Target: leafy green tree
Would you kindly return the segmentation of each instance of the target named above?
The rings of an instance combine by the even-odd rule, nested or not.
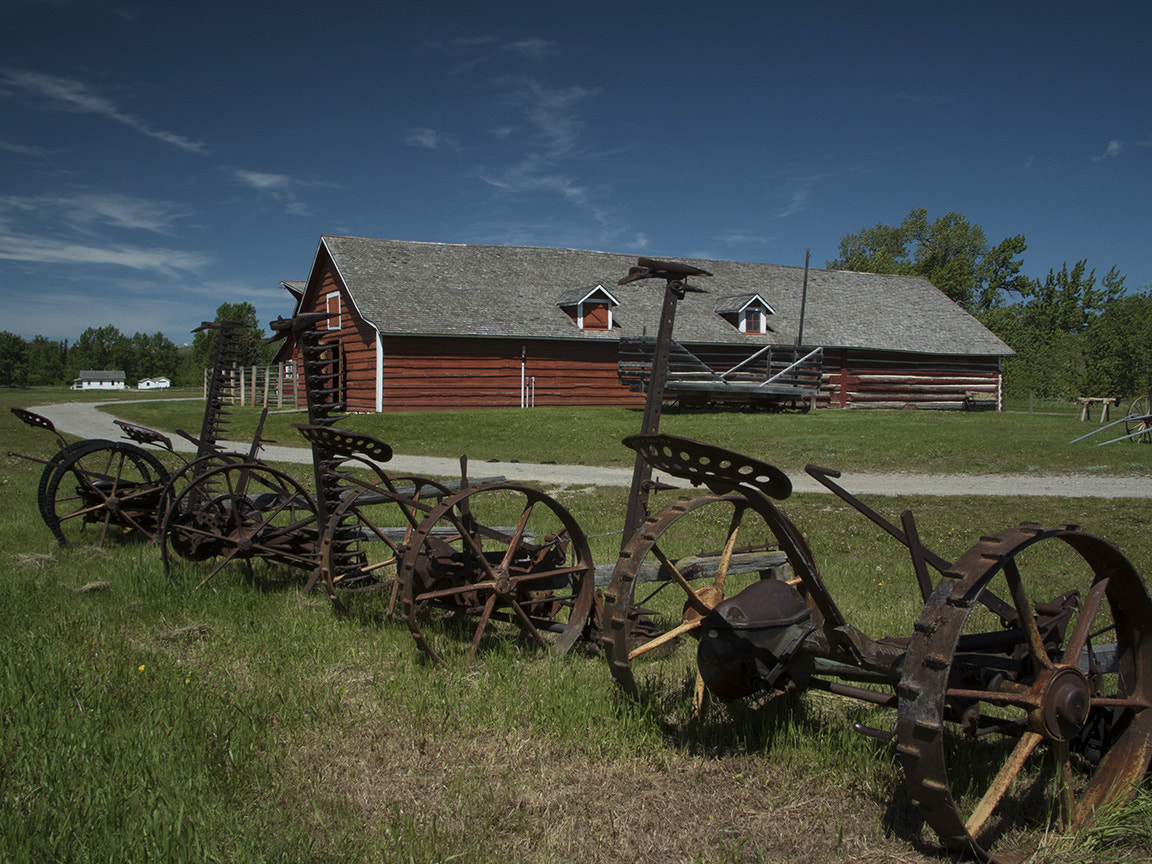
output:
[[[29,383],[39,385],[61,384],[65,379],[64,364],[64,351],[61,343],[51,340],[37,334],[28,345],[28,357]]]
[[[984,231],[953,211],[930,222],[925,208],[910,210],[900,226],[892,226],[881,224],[845,235],[840,241],[838,258],[826,264],[828,268],[865,272],[924,276],[957,303],[972,312],[984,311],[1000,304],[1006,291],[1019,293],[1028,287],[1027,279],[1019,273],[1022,263],[1018,257],[1027,249],[1023,234],[1007,238],[995,247],[990,246]]]
[[[1066,261],[1059,272],[1051,270],[1043,282],[1033,281],[1024,294],[1022,300],[1025,316],[1036,329],[1053,332],[1080,333],[1112,303],[1123,296],[1125,278],[1113,266],[1096,287],[1095,269],[1087,272],[1087,262],[1082,258],[1070,270]]]
[[[164,376],[174,380],[178,368],[177,347],[160,332],[151,335],[138,332],[131,337],[133,372],[132,376],[137,379]]]
[[[21,336],[7,331],[0,331],[0,386],[14,387],[26,387],[28,382],[27,344]]]
[[[115,326],[107,325],[102,327],[86,329],[74,343],[69,353],[68,362],[69,376],[74,378],[81,370],[104,370],[121,369],[125,354],[123,344],[125,338]]]
[[[1085,333],[1085,352],[1088,375],[1087,387],[1094,393],[1124,397],[1148,394],[1152,388],[1152,289],[1145,289],[1144,293],[1134,293],[1111,302],[1104,311],[1090,322]]]
[[[255,308],[250,302],[220,304],[216,311],[215,322],[234,321],[242,325],[241,329],[237,335],[237,363],[242,366],[260,366],[267,365],[274,353],[274,347],[265,344],[265,330],[259,323]],[[204,330],[195,334],[193,342],[193,355],[196,362],[202,369],[211,365],[214,357],[217,334],[216,330]]]

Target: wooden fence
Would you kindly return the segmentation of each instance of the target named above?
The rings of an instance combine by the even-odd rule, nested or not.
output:
[[[269,366],[233,367],[225,371],[227,382],[224,388],[224,403],[264,408],[299,409],[306,403],[302,380],[298,382],[294,363],[290,361]],[[209,370],[204,370],[203,379],[204,395],[207,399]]]

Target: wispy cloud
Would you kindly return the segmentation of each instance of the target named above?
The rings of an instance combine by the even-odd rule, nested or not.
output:
[[[237,169],[233,173],[242,183],[254,189],[272,193],[284,193],[292,189],[295,183],[288,175],[264,172],[260,172],[242,169]]]
[[[150,271],[171,276],[183,272],[195,272],[207,266],[211,259],[202,254],[173,249],[143,247],[121,244],[101,245],[85,244],[49,237],[14,234],[0,234],[0,259],[41,264],[98,265],[113,265],[140,271]]]
[[[40,220],[57,220],[76,230],[88,233],[100,226],[150,231],[161,234],[173,234],[177,222],[188,214],[186,209],[171,202],[139,198],[116,193],[88,193],[69,196],[0,196],[0,218],[15,212],[33,216]]]
[[[555,52],[555,43],[548,40],[537,38],[530,38],[522,40],[504,43],[499,46],[502,51],[523,56],[535,62],[542,63]]]
[[[946,105],[956,101],[952,98],[932,95],[921,92],[903,91],[896,91],[891,94],[896,100],[906,102],[917,105]]]
[[[1103,153],[1095,157],[1093,161],[1102,161],[1119,157],[1127,148],[1124,142],[1112,138],[1109,142]]]
[[[502,169],[482,171],[483,180],[493,186],[508,192],[551,192],[572,203],[584,204],[588,196],[588,188],[562,169],[565,162],[582,156],[581,139],[583,124],[578,115],[578,107],[595,96],[597,91],[577,86],[551,89],[533,79],[518,77],[506,77],[497,82],[505,92],[505,99],[523,119],[527,132],[524,137],[504,134],[501,139],[516,144],[526,140],[531,147],[518,157],[515,163]],[[494,128],[507,130],[507,125]]]
[[[285,210],[289,215],[305,216],[312,215],[307,205],[298,198],[298,190],[312,184],[297,179],[285,174],[255,171],[243,169],[236,169],[232,171],[233,176],[245,186],[267,195],[273,199],[284,204]]]
[[[204,144],[173,132],[157,128],[142,118],[122,110],[111,100],[91,90],[86,83],[73,79],[49,75],[31,70],[5,69],[0,71],[0,95],[6,90],[18,92],[43,101],[51,107],[72,112],[94,114],[124,125],[141,134],[189,152],[206,153]]]
[[[446,150],[453,151],[461,149],[459,143],[454,136],[430,128],[420,127],[408,130],[405,137],[406,143],[411,146],[432,150]]]
[[[445,40],[428,40],[422,44],[424,49],[447,58],[454,63],[447,70],[450,74],[459,75],[471,72],[479,67],[496,62],[500,62],[510,56],[520,57],[537,64],[542,63],[556,52],[556,43],[544,39],[531,37],[511,40],[490,36],[479,35],[471,37]]]
[[[749,229],[739,228],[735,228],[725,232],[718,238],[721,243],[736,246],[740,245],[761,244],[769,242],[771,238],[761,233]]]
[[[39,147],[18,144],[8,141],[0,140],[0,151],[40,158],[46,157],[51,154],[47,149]]]

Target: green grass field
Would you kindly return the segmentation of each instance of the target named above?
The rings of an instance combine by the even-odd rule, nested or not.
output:
[[[1095,473],[1138,474],[1152,472],[1152,448],[1124,442],[1099,447],[1094,445],[1125,433],[1122,425],[1075,444],[1071,441],[1100,427],[1097,415],[1085,423],[1078,422],[1078,405],[1046,405],[1043,412],[815,411],[807,414],[738,412],[706,413],[667,408],[660,427],[664,432],[693,438],[748,454],[795,473],[810,463],[846,470],[994,473],[1091,471]],[[607,466],[632,464],[633,453],[619,442],[640,429],[640,411],[575,407],[470,411],[429,411],[350,416],[342,425],[386,440],[396,453],[450,457],[467,454],[472,461],[514,461]],[[199,430],[202,403],[149,401],[111,406],[117,416],[154,428]],[[267,420],[264,436],[288,446],[304,443],[290,424],[304,422],[301,412],[272,412]],[[231,432],[236,440],[249,441],[261,412],[252,408],[231,409]]]
[[[405,627],[369,603],[340,618],[322,595],[300,593],[301,573],[262,567],[224,571],[206,590],[184,595],[168,586],[155,547],[136,542],[58,549],[36,509],[39,465],[5,454],[0,465],[0,838],[0,860],[295,862],[939,861],[939,843],[918,820],[892,747],[850,731],[852,722],[890,726],[892,714],[815,691],[758,707],[714,700],[694,719],[683,695],[691,683],[691,652],[681,649],[660,668],[647,700],[636,705],[616,692],[603,659],[584,649],[553,659],[510,643],[486,651],[473,667],[425,663]],[[1147,472],[1148,445],[1111,445],[1084,456],[1066,442],[1088,430],[1072,413],[975,415],[816,411],[811,415],[669,414],[663,428],[773,460],[792,471],[809,461],[846,469]],[[350,424],[390,441],[398,452],[596,464],[632,461],[617,441],[640,423],[634,412],[540,410],[356,417]],[[909,635],[920,605],[905,549],[829,495],[796,495],[785,508],[807,538],[833,595],[853,623],[873,636]],[[957,557],[981,536],[1024,521],[1077,524],[1118,544],[1143,574],[1152,573],[1152,499],[961,498],[870,500],[891,521],[911,508],[925,543],[946,558]],[[1152,856],[1152,793],[1147,782],[1135,801],[1076,838],[1046,837],[1038,861],[1137,862]],[[556,494],[592,537],[596,562],[614,559],[627,492],[623,489],[567,489]],[[0,392],[2,450],[47,457],[54,452],[50,436],[19,424],[7,409],[52,401],[59,392]],[[198,428],[200,405],[151,403],[118,407],[117,414],[156,428]],[[278,415],[267,433],[287,444],[299,415]],[[249,409],[238,412],[237,429],[256,422]]]

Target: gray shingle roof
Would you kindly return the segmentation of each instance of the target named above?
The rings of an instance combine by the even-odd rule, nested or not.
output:
[[[478,336],[529,339],[604,340],[656,334],[663,295],[663,280],[647,280],[624,286],[616,284],[637,261],[634,255],[552,248],[464,245],[323,235],[322,240],[361,314],[384,335]],[[804,316],[803,344],[943,354],[1008,355],[1011,349],[924,278],[810,269],[807,306]],[[744,262],[671,258],[710,271],[713,277],[695,277],[691,283],[712,293],[689,293],[677,306],[675,338],[684,343],[760,345],[794,343],[799,322],[804,268]],[[581,331],[557,304],[561,297],[599,284],[610,290],[621,303],[613,312],[613,331]],[[715,299],[757,293],[773,307],[772,334],[742,334],[714,311]]]

